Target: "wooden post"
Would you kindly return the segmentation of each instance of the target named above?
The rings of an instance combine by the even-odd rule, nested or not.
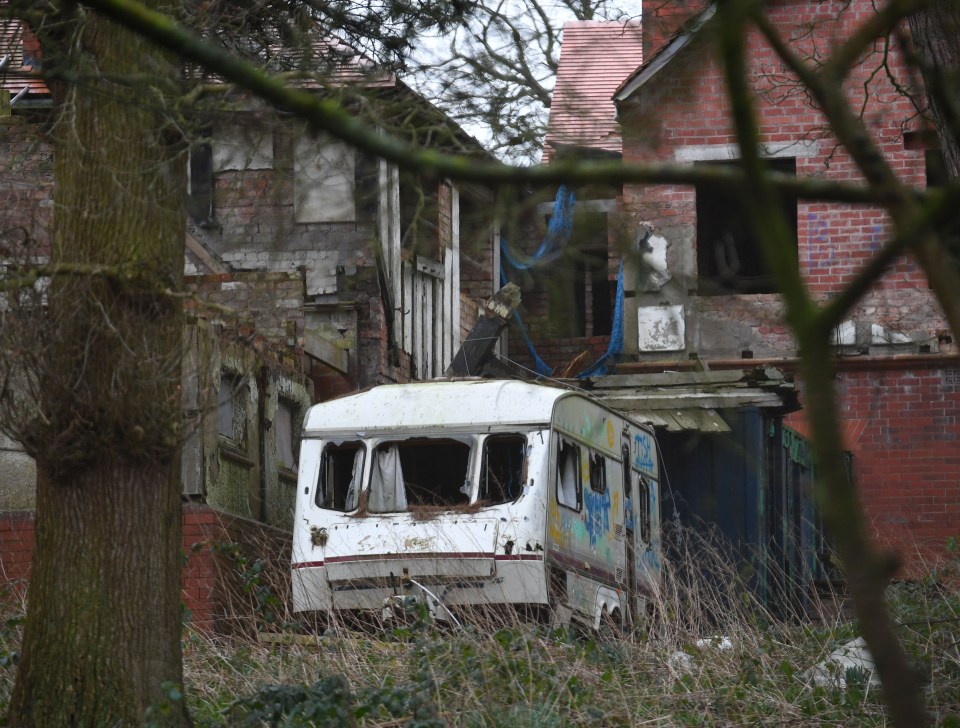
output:
[[[476,323],[465,341],[461,345],[445,375],[449,377],[466,376],[476,376],[480,374],[496,345],[502,332],[509,324],[509,318],[520,304],[520,289],[514,284],[508,283],[483,305]]]

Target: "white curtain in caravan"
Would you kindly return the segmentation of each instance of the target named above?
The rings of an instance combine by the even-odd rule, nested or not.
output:
[[[558,495],[558,503],[574,509],[579,509],[578,487],[579,481],[579,447],[561,438],[559,442],[559,461],[558,476],[559,480]]]
[[[355,454],[352,467],[352,476],[346,493],[344,511],[351,511],[356,509],[358,505],[361,480],[363,472],[364,451],[361,447]]]
[[[390,512],[405,511],[407,507],[407,502],[400,458],[399,449],[395,444],[387,448],[379,448],[374,455],[368,504],[370,512]]]

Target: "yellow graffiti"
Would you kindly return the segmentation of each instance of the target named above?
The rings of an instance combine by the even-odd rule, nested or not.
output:
[[[561,517],[558,506],[555,502],[551,502],[549,507],[548,524],[548,537],[550,541],[558,544],[562,544],[566,542],[565,534],[562,528]]]
[[[612,421],[608,419],[606,423],[606,428],[607,440],[608,446],[612,449],[614,445],[615,437],[614,429]]]

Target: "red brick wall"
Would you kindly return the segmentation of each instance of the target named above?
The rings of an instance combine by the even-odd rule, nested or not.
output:
[[[960,532],[960,452],[957,448],[958,365],[938,355],[937,332],[947,327],[943,314],[918,267],[907,258],[898,261],[850,313],[850,318],[907,334],[913,341],[912,353],[927,344],[932,355],[914,355],[892,368],[883,358],[863,357],[857,366],[842,361],[837,385],[857,479],[871,526],[883,542],[902,550],[904,556],[940,554],[947,538]],[[687,324],[687,350],[668,354],[682,361],[694,350],[708,362],[738,358],[744,349],[771,360],[796,356],[796,344],[781,317],[782,304],[775,294],[698,296],[696,194],[691,187],[625,185],[623,200],[624,215],[636,225],[645,220],[668,240],[668,265],[677,286],[653,293],[638,292],[633,305],[684,304]],[[724,146],[736,155],[730,111],[721,66],[709,43],[689,45],[621,108],[625,162],[685,162],[721,158]],[[769,154],[794,143],[781,154],[795,158],[797,175],[860,182],[861,177],[852,161],[826,129],[824,120],[760,36],[751,33],[746,39],[761,140]],[[842,289],[890,236],[888,217],[877,207],[801,202],[797,210],[799,267],[812,294],[823,301]],[[886,69],[905,87],[914,84],[897,44],[877,43],[863,62],[851,69],[846,90],[876,143],[904,183],[922,188],[925,183],[924,150],[904,139],[904,131],[921,131],[921,122],[909,100],[895,89]],[[811,3],[794,0],[764,7],[801,58],[823,57],[876,10],[864,0]],[[801,412],[790,419],[803,428]]]
[[[721,66],[709,47],[688,47],[622,107],[625,161],[675,161],[680,150],[733,144],[732,123]],[[849,156],[825,133],[824,120],[795,85],[765,42],[752,33],[747,40],[747,55],[753,68],[761,143],[773,145],[802,141],[808,151],[795,151],[798,176],[815,176],[858,182],[861,178]],[[890,231],[886,215],[875,207],[801,202],[798,207],[798,237],[800,264],[812,293],[825,296],[840,288],[879,247]],[[920,122],[910,101],[895,89],[884,73],[876,73],[880,58],[876,53],[854,68],[847,87],[855,106],[864,105],[863,117],[886,157],[906,184],[925,185],[924,150],[905,148],[903,129],[919,129]],[[767,8],[773,20],[786,26],[786,34],[800,36],[812,25],[816,32],[794,44],[801,56],[815,51],[823,53],[863,18],[862,3],[823,4],[792,2]],[[649,221],[676,246],[696,235],[695,193],[688,187],[646,187],[629,185],[624,188],[625,211],[636,221]],[[917,268],[909,260],[898,263],[884,279],[880,290],[908,289],[927,285]],[[888,62],[902,83],[910,82],[899,50],[890,47]],[[868,94],[862,86],[871,77]],[[695,265],[686,264],[695,277]]]
[[[290,535],[256,522],[230,515],[201,504],[185,504],[183,514],[182,546],[185,558],[182,574],[182,597],[185,607],[190,613],[190,623],[197,630],[223,632],[250,631],[257,628],[255,606],[237,602],[251,596],[239,588],[242,567],[217,554],[217,548],[226,544],[238,544],[239,552],[250,561],[261,559],[265,565],[264,580],[284,604],[289,604]],[[34,513],[21,511],[0,513],[0,579],[15,590],[23,590],[29,581],[34,544]]]
[[[34,516],[31,510],[0,513],[0,579],[21,594],[30,578],[35,537],[34,524]]]
[[[649,59],[676,32],[696,13],[706,4],[704,0],[644,0],[643,5],[642,21],[643,39],[643,54],[645,59]]]
[[[943,553],[947,539],[960,534],[960,371],[960,360],[952,366],[912,364],[912,368],[879,368],[869,369],[842,367],[837,380],[841,425],[847,446],[854,455],[854,472],[870,526],[883,544],[897,550],[911,569],[919,569]],[[790,424],[806,431],[803,412],[791,416]]]

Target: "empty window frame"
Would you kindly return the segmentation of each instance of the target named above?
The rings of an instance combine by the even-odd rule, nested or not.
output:
[[[777,289],[774,280],[765,263],[759,241],[754,233],[739,189],[710,187],[698,185],[696,189],[698,288],[700,295],[711,295],[741,293],[775,293]],[[796,255],[797,237],[797,207],[795,198],[788,198],[781,201],[781,213],[792,234],[792,244]],[[765,161],[771,170],[786,174],[796,174],[796,161],[792,158],[773,158]],[[737,162],[701,162],[702,165],[731,165]]]
[[[574,218],[564,263],[553,277],[548,282],[551,292],[551,313],[553,326],[559,335],[575,337],[609,335],[612,330],[615,282],[610,280],[608,233],[608,217],[606,213],[593,210],[579,209]]]
[[[193,220],[202,225],[210,223],[214,220],[214,183],[212,147],[209,141],[202,141],[189,146],[187,211]]]
[[[229,440],[235,445],[243,447],[246,441],[246,389],[242,377],[232,372],[224,372],[221,376],[220,386],[218,390],[218,433]]]
[[[603,455],[600,453],[590,451],[589,456],[589,477],[591,490],[597,493],[605,493],[607,489],[606,472],[606,461]]]
[[[577,304],[576,315],[577,335],[586,336],[608,336],[612,330],[612,317],[614,284],[610,281],[607,249],[582,249],[575,265],[574,290],[574,299]]]
[[[406,258],[410,260],[420,257],[439,262],[442,258],[442,252],[440,228],[441,202],[439,188],[436,182],[410,172],[400,172],[399,192],[401,235],[401,246]]]
[[[340,511],[351,511],[357,509],[361,489],[365,452],[364,443],[357,441],[349,441],[341,443],[327,443],[323,450],[315,497],[316,505],[322,508]]]
[[[478,500],[490,504],[502,503],[512,501],[519,497],[523,488],[526,469],[526,438],[521,435],[490,435],[483,442],[482,461],[478,494]]]
[[[557,499],[559,504],[579,512],[582,506],[581,455],[580,446],[560,436],[558,443],[557,468]]]
[[[469,443],[449,438],[415,438],[407,440],[382,443],[376,448],[372,471],[368,507],[371,512],[397,512],[408,508],[431,507],[446,508],[465,505],[469,502],[468,469],[471,447]]]

